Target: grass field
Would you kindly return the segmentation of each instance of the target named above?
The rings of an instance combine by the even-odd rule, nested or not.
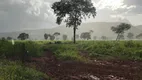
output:
[[[49,49],[54,52],[56,56],[60,58],[67,59],[81,59],[81,57],[79,55],[80,52],[85,52],[86,54],[87,55],[92,58],[100,58],[104,59],[109,58],[107,59],[112,58],[128,59],[135,60],[142,60],[142,41],[78,41],[77,44],[73,44],[69,41],[62,41],[62,42],[58,44],[54,44],[54,42],[51,43],[50,41],[15,41],[15,45],[12,45],[11,41],[0,41],[0,56],[3,57],[20,56],[24,53],[22,45],[24,42],[25,46],[25,50],[28,51],[28,56],[37,57],[43,56],[42,55],[44,49]]]
[[[48,80],[49,78],[50,77],[46,76],[46,74],[40,72],[35,70],[36,69],[29,68],[22,65],[22,63],[17,61],[17,62],[5,60],[0,60],[0,80],[40,80],[47,79]]]
[[[141,61],[142,59],[142,41],[77,41],[77,44],[74,44],[70,41],[62,41],[58,43],[55,44],[52,40],[52,42],[48,41],[15,41],[15,43],[16,44],[12,45],[11,41],[0,41],[0,57],[1,59],[0,64],[0,68],[3,74],[0,74],[0,80],[34,80],[40,80],[41,77],[45,77],[46,76],[42,73],[30,68],[23,68],[21,63],[13,62],[8,61],[8,59],[15,57],[16,57],[17,60],[20,60],[21,56],[27,51],[27,54],[28,58],[36,57],[40,57],[44,56],[44,52],[47,51],[51,51],[57,59],[65,61],[70,61],[68,60],[75,61],[88,62],[88,60],[130,60]],[[5,76],[7,75],[11,75],[9,77]],[[23,45],[24,43],[25,47],[23,47]],[[24,48],[26,49],[24,50],[23,48]],[[8,72],[11,71],[11,73]],[[25,76],[28,75],[30,76]],[[15,77],[18,76],[20,77]],[[20,76],[19,74],[20,72]],[[22,70],[23,69],[25,70]],[[31,78],[33,79],[30,79]]]

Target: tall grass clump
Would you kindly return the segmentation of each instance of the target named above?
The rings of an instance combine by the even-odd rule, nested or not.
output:
[[[79,52],[76,46],[76,44],[51,44],[44,47],[44,48],[48,49],[53,52],[55,56],[59,59],[64,60],[71,60],[82,61],[83,59],[79,54]]]
[[[38,71],[31,68],[28,68],[24,66],[22,66],[18,63],[16,62],[12,62],[5,60],[0,60],[0,80],[52,80],[50,79],[49,78],[49,77],[43,73]]]

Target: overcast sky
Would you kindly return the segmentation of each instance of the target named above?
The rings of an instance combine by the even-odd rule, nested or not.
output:
[[[58,1],[60,0],[0,0],[0,32],[14,31],[31,29],[46,28],[51,28],[57,26],[55,22],[56,22],[56,17],[55,17],[52,9],[50,8],[53,2]],[[97,10],[97,15],[95,19],[91,19],[85,21],[87,22],[105,22],[122,21],[129,22],[134,25],[142,25],[142,0],[92,0]]]

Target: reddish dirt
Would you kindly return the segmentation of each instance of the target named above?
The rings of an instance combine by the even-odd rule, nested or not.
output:
[[[36,58],[31,58],[31,62],[27,62],[27,65],[31,67],[35,67],[39,70],[45,73],[51,77],[56,80],[142,80],[142,61],[127,61],[115,60],[107,61],[99,60],[95,60],[91,63],[86,63],[71,61],[61,61],[57,60],[55,56],[53,55],[51,51],[47,51],[44,57]]]

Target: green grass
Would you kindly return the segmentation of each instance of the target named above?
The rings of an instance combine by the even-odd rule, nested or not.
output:
[[[97,58],[107,59],[112,58],[126,59],[129,60],[127,59],[136,60],[142,60],[142,41],[89,41],[87,42],[79,42],[78,47],[80,50],[87,51],[90,57]]]
[[[12,45],[11,41],[0,41],[0,58],[6,58],[10,57],[19,56],[20,57],[24,52],[22,46],[22,44],[25,44],[25,47],[28,52],[28,56],[39,57],[43,55],[43,51],[46,49],[47,49],[53,52],[55,56],[59,59],[64,60],[82,61],[86,61],[89,59],[84,57],[83,58],[80,54],[81,52],[85,52],[85,56],[87,53],[87,57],[95,59],[103,59],[103,60],[107,59],[112,59],[131,60],[142,60],[142,41],[77,41],[77,44],[74,44],[70,41],[62,41],[62,43],[60,44],[53,44],[54,43],[52,40],[52,44],[50,44],[48,43],[51,41],[15,41],[15,45]],[[41,78],[48,78],[46,75],[33,69],[21,66],[21,63],[14,62],[10,62],[6,60],[0,60],[0,80],[41,80]]]
[[[84,58],[79,55],[80,51],[83,51],[87,53],[90,58],[107,59],[119,58],[118,59],[142,60],[142,41],[77,41],[77,44],[74,44],[70,41],[62,41],[62,44],[49,44],[50,41],[15,41],[15,45],[13,46],[10,41],[0,41],[0,56],[7,56],[5,57],[14,56],[19,56],[23,53],[22,44],[24,43],[26,46],[26,50],[29,51],[28,55],[31,56],[38,57],[42,56],[43,52],[44,49],[48,49],[52,51],[55,55],[57,58],[65,60],[84,60]],[[54,41],[51,42],[54,43]]]
[[[53,52],[55,56],[59,59],[64,60],[71,60],[80,61],[84,61],[85,59],[79,55],[79,52],[76,46],[76,44],[48,44],[50,45],[46,45],[44,48],[48,49]]]
[[[42,48],[43,43],[30,41],[15,41],[15,43],[16,44],[12,45],[11,41],[0,41],[0,56],[11,57],[16,56],[20,56],[24,53],[23,48],[23,44],[25,44],[26,51],[28,51],[28,55],[31,56],[37,57],[41,56],[43,52],[41,51],[43,51]]]
[[[0,60],[0,80],[41,80],[46,79],[47,80],[51,80],[48,76],[43,73],[42,73],[31,68],[28,68],[24,66],[19,65],[22,63],[17,62],[13,62],[5,60]]]

